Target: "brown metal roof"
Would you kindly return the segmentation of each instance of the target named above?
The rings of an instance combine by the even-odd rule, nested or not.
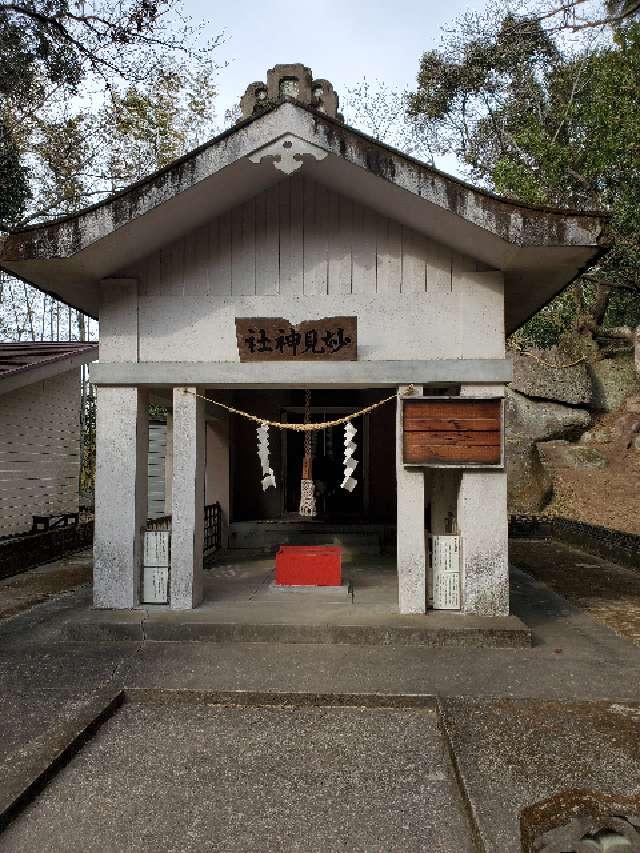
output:
[[[8,343],[0,342],[0,381],[4,378],[80,355],[95,352],[95,358],[98,358],[98,342],[76,341],[59,341],[54,342],[12,342]]]

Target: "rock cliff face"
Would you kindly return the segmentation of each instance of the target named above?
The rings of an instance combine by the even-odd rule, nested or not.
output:
[[[532,350],[528,354],[512,353],[513,369],[513,379],[511,388],[530,398],[538,398],[557,401],[572,405],[587,406],[591,405],[593,397],[592,383],[586,363],[582,361],[571,364],[572,359],[554,347],[546,351]]]
[[[611,412],[621,407],[630,394],[640,393],[640,378],[637,373],[633,357],[629,355],[622,355],[614,358],[603,359],[589,366],[589,372],[592,385],[592,395],[591,406],[598,411]]]
[[[543,463],[538,444],[556,439],[576,439],[591,425],[591,415],[586,409],[544,399],[532,399],[515,390],[508,389],[505,403],[505,418],[506,456],[508,469],[509,503],[511,513],[533,514],[548,504],[552,496],[552,478]]]
[[[561,468],[594,469],[607,467],[607,459],[592,445],[599,443],[601,428],[589,430],[595,417],[604,412],[611,412],[624,405],[625,400],[640,393],[640,379],[635,370],[633,358],[626,354],[591,363],[568,358],[555,348],[545,352],[533,352],[528,355],[513,353],[514,379],[506,397],[505,416],[506,454],[509,478],[509,512],[531,514],[541,511],[553,497],[553,471]]]

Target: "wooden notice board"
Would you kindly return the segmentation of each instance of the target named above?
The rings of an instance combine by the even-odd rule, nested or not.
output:
[[[484,467],[503,467],[503,401],[499,398],[468,398],[416,397],[403,400],[403,460],[405,464],[421,466]]]

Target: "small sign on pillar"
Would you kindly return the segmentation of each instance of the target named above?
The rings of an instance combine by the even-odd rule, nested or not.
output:
[[[144,536],[143,597],[142,604],[168,604],[169,598],[168,588],[170,557],[170,539],[171,535],[169,531],[145,531]]]

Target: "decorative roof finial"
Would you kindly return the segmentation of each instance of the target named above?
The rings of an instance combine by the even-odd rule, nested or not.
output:
[[[259,81],[250,84],[239,102],[243,120],[260,114],[284,99],[291,98],[342,122],[344,117],[338,111],[339,99],[330,82],[323,79],[313,79],[311,69],[299,63],[279,64],[268,70],[266,83]]]

